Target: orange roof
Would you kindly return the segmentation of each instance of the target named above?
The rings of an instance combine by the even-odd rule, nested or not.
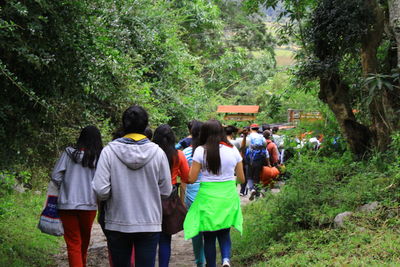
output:
[[[259,109],[259,106],[253,105],[228,105],[224,106],[220,105],[217,110],[218,113],[258,113]]]

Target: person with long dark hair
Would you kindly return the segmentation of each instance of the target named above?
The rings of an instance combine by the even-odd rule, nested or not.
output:
[[[200,130],[203,123],[199,121],[193,121],[191,130],[190,131],[192,137],[192,141],[190,146],[184,149],[183,152],[188,162],[189,166],[192,166],[193,154],[200,143]],[[192,238],[192,243],[195,260],[197,267],[202,267],[205,265],[204,246],[203,236],[201,232],[198,235]],[[197,181],[191,184],[187,184],[186,187],[184,202],[188,210],[195,199],[200,187],[199,178]],[[198,174],[201,176],[201,173]]]
[[[171,172],[171,181],[173,186],[177,186],[177,176],[180,177],[182,182],[187,183],[188,179],[189,170],[189,166],[185,157],[182,151],[176,149],[175,146],[176,139],[171,127],[166,124],[158,126],[154,133],[153,140],[154,143],[158,144],[165,153],[168,159],[169,164]],[[159,267],[168,267],[171,254],[171,241],[172,235],[161,231],[159,243]]]
[[[70,266],[77,267],[86,266],[87,251],[89,244],[92,225],[97,211],[96,197],[91,185],[96,169],[96,165],[103,147],[100,131],[94,126],[87,126],[81,132],[75,147],[67,147],[61,156],[54,168],[52,174],[52,180],[58,185],[60,189],[57,206],[64,229],[64,238],[67,245],[68,257]]]
[[[184,227],[185,239],[190,239],[202,232],[204,237],[204,249],[207,266],[212,267],[216,266],[216,238],[220,245],[222,263],[224,267],[230,267],[230,261],[231,251],[230,228],[233,226],[241,233],[243,219],[240,204],[239,194],[237,194],[236,181],[244,183],[244,176],[242,164],[242,158],[237,148],[231,145],[227,139],[223,128],[220,122],[216,120],[209,120],[202,125],[200,136],[200,144],[194,152],[192,166],[189,173],[189,183],[193,183],[199,179],[200,181],[200,189],[192,205],[189,210],[184,223]],[[200,173],[203,174],[198,178]]]

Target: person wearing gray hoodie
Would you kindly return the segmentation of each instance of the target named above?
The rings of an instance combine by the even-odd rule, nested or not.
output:
[[[64,230],[64,237],[67,247],[69,265],[75,267],[86,266],[87,252],[90,240],[92,224],[96,215],[97,206],[95,193],[92,188],[91,183],[95,173],[96,163],[100,155],[103,146],[100,131],[94,126],[87,126],[81,132],[75,147],[67,147],[56,164],[53,170],[51,179],[59,188],[59,193],[57,206]]]
[[[161,230],[162,216],[161,198],[169,196],[172,190],[170,169],[168,160],[163,150],[144,136],[144,132],[148,123],[148,114],[142,107],[135,105],[128,108],[124,113],[122,119],[124,135],[108,144],[102,151],[92,185],[99,201],[105,201],[104,213],[104,226],[113,265],[120,267],[129,267],[131,263],[132,248],[135,248],[135,267],[150,267],[155,265],[157,245]]]

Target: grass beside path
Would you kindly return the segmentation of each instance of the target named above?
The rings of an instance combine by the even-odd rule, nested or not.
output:
[[[1,197],[0,208],[0,266],[14,267],[31,266],[48,266],[53,264],[52,256],[58,252],[60,246],[61,238],[55,237],[41,233],[37,228],[40,213],[42,209],[45,198],[45,194],[37,195],[30,191],[23,193],[14,193]]]
[[[385,223],[377,218],[384,214],[378,213],[368,215],[358,214],[349,221],[344,229],[329,229],[307,230],[286,234],[282,241],[272,245],[260,255],[263,260],[253,264],[252,267],[273,266],[400,266],[400,230],[398,226],[400,225],[400,216],[395,216]]]
[[[265,198],[245,206],[243,210],[244,216],[243,235],[232,232],[232,261],[235,266],[259,267],[264,266],[400,266],[400,168],[399,161],[385,162],[381,159],[376,161],[351,162],[346,155],[339,157],[325,157],[311,154],[303,155],[286,166],[290,176],[280,194],[266,194]],[[354,212],[352,216],[346,220],[343,228],[336,229],[333,222],[336,215],[346,211]],[[359,208],[364,204],[379,201],[379,208],[375,211],[362,213]]]

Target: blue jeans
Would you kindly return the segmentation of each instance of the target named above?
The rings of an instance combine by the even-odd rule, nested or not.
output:
[[[115,231],[107,231],[107,238],[111,255],[113,266],[118,267],[130,267],[131,263],[132,247],[136,248],[135,249],[135,267],[154,267],[155,263],[157,247],[158,242],[160,233],[159,232],[145,233],[126,233]]]
[[[264,162],[262,161],[258,162],[254,162],[251,164],[247,164],[246,169],[247,187],[251,190],[255,189],[257,192],[258,188],[256,185],[258,185],[260,182],[260,174],[264,165]]]
[[[168,267],[169,265],[170,258],[171,254],[171,241],[172,235],[161,232],[160,234],[159,243],[159,249],[158,254],[159,260],[158,258],[159,263],[159,267]]]
[[[228,259],[229,261],[230,257],[231,249],[230,228],[209,232],[203,232],[204,240],[204,249],[207,265],[207,267],[216,267],[216,240],[217,238],[219,243],[221,254],[222,260]]]
[[[196,265],[199,267],[203,267],[205,263],[204,246],[203,238],[203,234],[201,233],[198,234],[198,235],[192,238],[192,242],[193,250],[195,258]],[[193,202],[189,199],[185,197],[185,204],[187,208],[188,210]]]

